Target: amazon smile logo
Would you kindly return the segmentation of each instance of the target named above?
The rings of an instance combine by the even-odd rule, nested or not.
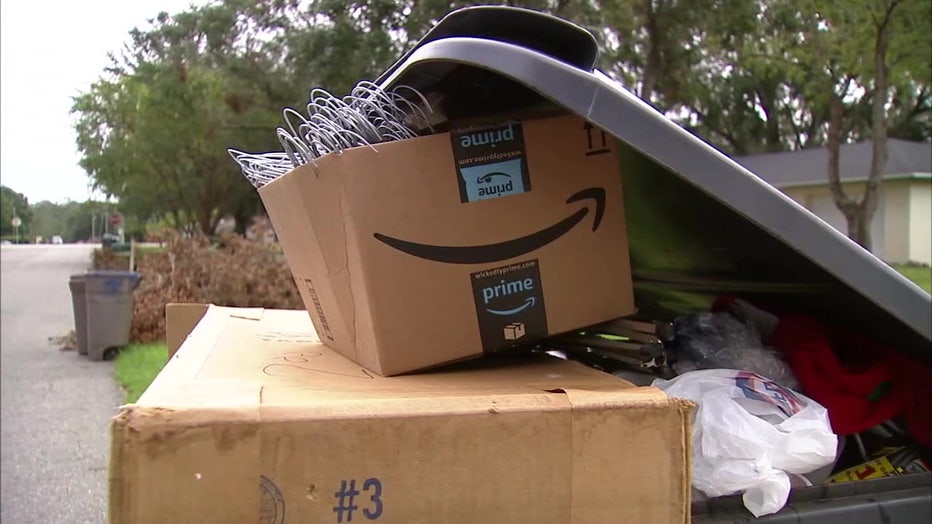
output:
[[[486,311],[492,314],[502,316],[507,316],[516,315],[530,308],[534,307],[536,301],[535,297],[528,297],[523,304],[518,307],[506,310],[501,310],[486,308]]]
[[[496,178],[503,178],[508,180],[512,179],[510,174],[499,172],[491,172],[477,178],[477,183],[482,184],[488,184],[496,180]]]
[[[543,229],[515,239],[491,244],[468,246],[432,245],[396,238],[380,233],[373,233],[375,239],[397,250],[416,257],[437,262],[456,264],[484,264],[501,261],[522,256],[538,249],[560,238],[582,222],[590,214],[590,204],[594,213],[592,232],[597,230],[603,217],[605,205],[605,189],[596,187],[582,190],[572,195],[566,200],[566,204],[591,201],[591,203],[574,212],[567,217]]]

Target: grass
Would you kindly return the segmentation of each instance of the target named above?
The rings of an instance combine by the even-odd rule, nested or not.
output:
[[[927,266],[909,265],[896,265],[895,269],[926,291],[932,294],[932,267]]]
[[[168,359],[166,343],[152,343],[150,344],[132,344],[119,353],[114,365],[114,372],[116,379],[126,392],[126,403],[133,403],[138,399],[165,365]]]

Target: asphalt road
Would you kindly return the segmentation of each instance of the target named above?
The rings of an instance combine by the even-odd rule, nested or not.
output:
[[[88,268],[92,246],[70,245],[32,245],[28,246],[2,246],[0,253],[2,312],[0,319],[0,399],[2,403],[0,486],[0,520],[3,524],[36,523],[103,523],[107,521],[107,471],[109,456],[109,422],[124,397],[112,377],[112,362],[90,362],[73,351],[62,351],[49,343],[48,337],[65,335],[73,326],[68,276]]]

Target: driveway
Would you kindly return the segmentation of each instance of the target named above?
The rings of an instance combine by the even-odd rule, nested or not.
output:
[[[107,471],[109,456],[109,422],[124,397],[112,377],[112,362],[90,362],[73,351],[62,351],[49,343],[48,337],[64,335],[73,327],[68,275],[84,271],[89,265],[92,246],[70,245],[29,245],[25,246],[2,246],[0,253],[2,311],[0,331],[0,399],[2,403],[2,448],[0,521],[4,523],[102,523],[107,521]]]

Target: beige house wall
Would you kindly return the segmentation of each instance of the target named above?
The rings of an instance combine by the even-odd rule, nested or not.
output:
[[[882,187],[883,197],[885,205],[885,224],[884,233],[886,240],[884,254],[881,258],[888,262],[895,263],[903,263],[909,261],[910,253],[910,190],[911,180],[897,180],[895,181],[885,181]]]
[[[909,260],[932,265],[932,180],[915,180],[910,188],[909,222],[910,226],[909,255]]]
[[[877,210],[871,224],[872,251],[878,258],[893,263],[912,261],[929,263],[932,240],[930,240],[932,204],[932,190],[928,180],[887,180],[883,184]],[[844,217],[834,204],[828,185],[821,185],[781,188],[785,194],[818,216],[843,234],[847,234],[847,226]],[[864,183],[850,183],[843,186],[848,197],[861,199],[864,189]],[[923,185],[926,190],[912,188]]]

